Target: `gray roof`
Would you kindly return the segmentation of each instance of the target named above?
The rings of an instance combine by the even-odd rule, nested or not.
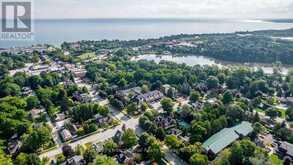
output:
[[[293,156],[293,144],[283,141],[284,142],[281,142],[280,148],[281,148],[285,150],[286,150],[286,154],[290,156]]]
[[[243,136],[246,136],[253,131],[252,124],[248,122],[244,121],[240,124],[238,125],[237,125],[234,127],[233,128],[237,133]]]
[[[216,154],[225,148],[240,137],[240,135],[242,136],[246,136],[253,131],[253,129],[251,123],[244,121],[242,123],[231,128],[225,128],[223,129],[219,132],[210,137],[210,138],[203,143],[203,148],[207,151],[211,151],[215,154]]]

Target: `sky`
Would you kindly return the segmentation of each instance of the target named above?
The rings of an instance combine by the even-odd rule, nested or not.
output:
[[[34,0],[33,14],[35,18],[111,18],[232,18],[251,19],[274,18],[293,18],[293,0]]]

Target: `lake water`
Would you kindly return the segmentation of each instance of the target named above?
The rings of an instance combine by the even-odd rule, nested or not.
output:
[[[0,47],[28,46],[34,44],[41,44],[46,43],[58,46],[64,41],[93,40],[110,39],[130,40],[142,38],[157,38],[163,36],[183,33],[187,34],[200,33],[228,33],[238,31],[248,31],[270,29],[287,29],[293,27],[293,23],[278,23],[258,21],[240,20],[215,20],[185,19],[181,20],[177,19],[74,19],[72,20],[37,20],[33,21],[34,27],[34,40],[30,41],[0,41]]]
[[[214,60],[214,59],[202,56],[179,56],[165,55],[159,56],[152,54],[144,54],[146,55],[141,55],[131,60],[137,61],[138,60],[144,60],[153,61],[157,63],[158,63],[163,60],[167,61],[171,61],[180,64],[186,63],[185,64],[190,66],[199,65],[203,66],[204,65],[216,65],[220,67],[235,65],[244,65],[242,64],[233,63],[222,61]],[[263,69],[264,73],[271,74],[273,73],[273,67],[267,64],[249,64],[250,67],[254,67],[256,69],[259,67]],[[283,74],[287,74],[288,72],[288,68],[290,67],[282,67],[282,72]]]

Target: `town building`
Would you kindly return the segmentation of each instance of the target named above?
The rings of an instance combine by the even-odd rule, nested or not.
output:
[[[248,122],[244,121],[238,125],[235,126],[230,128],[225,128],[219,132],[210,137],[210,138],[203,143],[203,147],[208,154],[209,156],[213,157],[225,148],[238,139],[242,137],[244,137],[251,133],[253,131],[252,124]]]

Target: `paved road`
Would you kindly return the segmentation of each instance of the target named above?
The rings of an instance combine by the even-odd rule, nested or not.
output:
[[[121,121],[121,124],[117,126],[114,128],[106,130],[106,131],[95,134],[71,143],[69,145],[73,148],[74,148],[78,145],[83,145],[87,143],[94,143],[101,142],[113,137],[118,130],[122,130],[122,126],[125,124],[127,128],[131,128],[135,130],[137,135],[139,136],[144,132],[139,126],[139,118],[130,118],[126,116],[122,113],[118,111],[114,108],[110,106],[110,111],[113,116]],[[187,163],[180,158],[175,154],[170,151],[169,150],[167,146],[164,146],[165,152],[166,150],[165,157],[165,158],[170,164],[175,165],[187,165]],[[42,158],[46,157],[50,159],[54,159],[56,155],[62,153],[62,145],[58,145],[58,148],[55,149],[42,154],[39,156]]]
[[[58,131],[54,125],[53,125],[51,120],[48,114],[46,112],[46,117],[47,123],[46,121],[47,125],[48,125],[52,128],[52,132],[51,132],[53,139],[55,143],[58,147],[62,145],[62,140],[61,140],[59,135],[58,132]]]
[[[114,128],[109,129],[103,132],[98,133],[87,137],[77,141],[69,144],[72,148],[75,148],[78,144],[82,144],[83,145],[87,143],[94,143],[101,142],[113,137],[118,130],[121,130],[123,125],[125,124],[127,128],[131,128],[136,130],[136,133],[140,135],[143,132],[141,128],[139,128],[138,123],[139,118],[135,119],[134,118],[123,121],[122,122],[122,123]],[[41,158],[46,157],[50,158],[51,159],[62,152],[61,146],[59,146],[59,147],[53,150],[47,152],[40,155]]]

